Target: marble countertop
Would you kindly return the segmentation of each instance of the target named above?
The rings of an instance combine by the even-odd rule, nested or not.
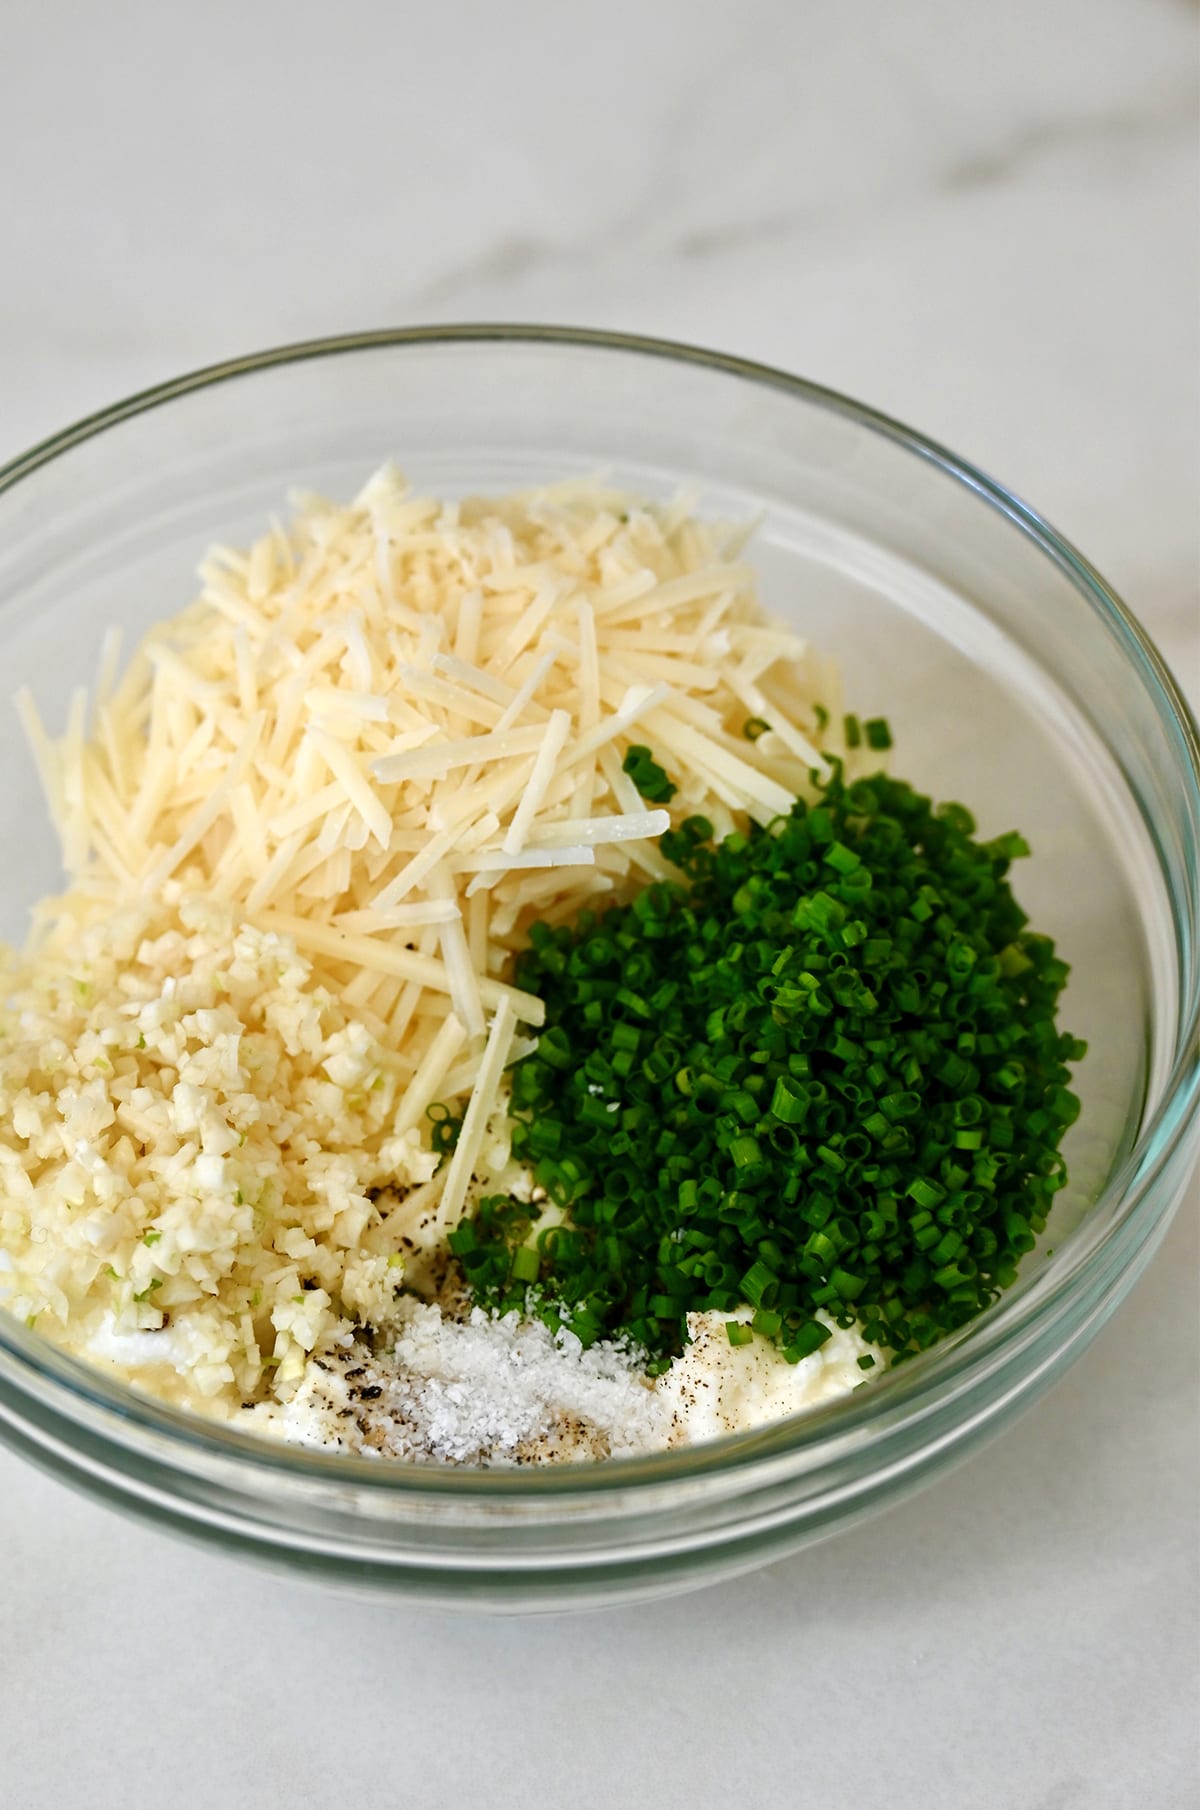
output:
[[[6,0],[0,52],[0,458],[124,392],[233,352],[352,327],[461,319],[538,319],[626,328],[698,341],[784,365],[871,401],[959,449],[1024,494],[1086,551],[1143,618],[1195,702],[1200,698],[1196,7],[1181,0],[1022,0],[986,9],[937,0],[641,0],[585,9],[539,0],[443,5],[212,0],[202,8]],[[582,1810],[882,1802],[901,1810],[1175,1810],[1195,1801],[1198,1450],[1198,1203],[1193,1195],[1131,1300],[1069,1375],[1000,1440],[919,1498],[860,1531],[738,1583],[664,1605],[534,1623],[443,1617],[326,1596],[180,1546],[82,1501],[0,1452],[0,1798],[38,1810],[94,1810],[152,1802],[162,1810],[260,1810],[353,1803],[356,1810],[433,1810],[478,1799],[500,1810],[546,1795]]]

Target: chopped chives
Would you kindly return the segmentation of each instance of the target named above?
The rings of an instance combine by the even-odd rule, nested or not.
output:
[[[585,1342],[619,1331],[642,1343],[656,1365],[683,1343],[687,1312],[753,1309],[752,1328],[797,1363],[830,1336],[815,1310],[861,1319],[873,1343],[898,1351],[921,1350],[992,1302],[1038,1239],[1064,1175],[1058,1144],[1080,1109],[1068,1067],[1086,1047],[1054,1024],[1066,970],[1048,939],[1030,933],[1005,876],[1026,845],[1015,834],[979,843],[968,811],[933,802],[881,773],[846,786],[837,763],[818,797],[763,830],[754,824],[715,843],[707,820],[686,818],[658,844],[680,879],[649,885],[629,903],[569,925],[534,924],[513,979],[545,1000],[547,1021],[536,1050],[512,1068],[512,1151],[569,1221],[543,1228],[538,1207],[493,1196],[449,1238],[476,1300],[571,1326]],[[645,798],[675,789],[647,748],[628,749],[624,767]],[[879,749],[891,742],[884,719],[846,720],[847,739]],[[447,1106],[429,1108],[434,1149],[449,1151],[460,1127]],[[753,1329],[727,1319],[742,1344]]]
[[[540,1270],[540,1261],[537,1251],[526,1246],[520,1246],[513,1255],[511,1273],[514,1281],[530,1283],[537,1281]]]
[[[677,788],[660,765],[654,760],[651,750],[643,745],[632,745],[627,749],[621,768],[644,798],[653,803],[667,803],[675,794]]]

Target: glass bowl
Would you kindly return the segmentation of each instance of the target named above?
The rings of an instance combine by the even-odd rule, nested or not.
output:
[[[384,1464],[278,1446],[157,1404],[86,1367],[0,1314],[0,1435],[58,1476],[154,1522],[294,1569],[444,1604],[554,1609],[664,1593],[748,1568],[844,1527],[933,1477],[1031,1400],[1084,1348],[1148,1262],[1184,1186],[1196,1140],[1200,797],[1196,727],[1144,632],[1093,569],[1027,506],[953,455],[870,409],[774,370],[694,349],[618,335],[507,326],[370,333],[251,356],[168,383],[80,423],[0,471],[0,650],[8,689],[28,682],[51,724],[61,723],[72,687],[90,679],[109,622],[134,635],[191,598],[195,564],[209,541],[245,542],[296,486],[348,497],[383,459],[395,458],[419,488],[446,494],[522,486],[595,470],[654,497],[688,488],[707,512],[760,519],[752,547],[765,602],[842,662],[849,706],[892,721],[896,770],[935,795],[966,801],[988,835],[1019,825],[1036,851],[1018,874],[1021,902],[1073,966],[1062,1022],[1092,1045],[1077,1081],[1085,1109],[1067,1144],[1072,1181],[1016,1287],[962,1334],[838,1404],[736,1438],[648,1459],[508,1472]],[[13,713],[1,714],[0,936],[21,938],[31,902],[59,882],[57,851]]]

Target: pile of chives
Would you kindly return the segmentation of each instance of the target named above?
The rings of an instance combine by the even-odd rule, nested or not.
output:
[[[691,817],[660,840],[681,881],[650,886],[630,904],[558,929],[535,924],[516,982],[546,1000],[546,1031],[512,1073],[513,1150],[566,1220],[540,1228],[538,1207],[492,1196],[450,1236],[475,1298],[499,1310],[529,1311],[590,1341],[623,1332],[664,1365],[686,1340],[686,1313],[754,1308],[754,1325],[796,1362],[829,1337],[818,1310],[896,1353],[922,1349],[980,1312],[1012,1281],[1066,1178],[1059,1141],[1079,1111],[1067,1068],[1086,1047],[1056,1027],[1055,1009],[1068,972],[1048,938],[1032,934],[1005,878],[1012,859],[1029,851],[1016,833],[981,843],[969,813],[882,775],[846,786],[838,769],[812,806],[799,799],[785,820],[713,843],[710,823]],[[648,798],[675,789],[646,748],[626,761]],[[869,724],[869,744],[886,745],[886,725]]]

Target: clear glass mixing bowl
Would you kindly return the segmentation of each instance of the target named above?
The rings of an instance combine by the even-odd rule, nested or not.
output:
[[[196,562],[209,541],[244,542],[298,485],[346,497],[389,456],[423,489],[449,494],[526,485],[597,470],[657,497],[686,485],[706,511],[761,520],[752,546],[766,603],[841,661],[852,707],[891,718],[898,770],[928,791],[968,802],[987,834],[1020,825],[1036,851],[1020,872],[1021,900],[1073,966],[1062,1022],[1092,1045],[1078,1082],[1085,1109],[1068,1142],[1072,1183],[1017,1288],[963,1334],[842,1403],[757,1432],[652,1459],[506,1473],[381,1464],[275,1446],[160,1406],[98,1375],[0,1313],[0,1436],[65,1479],[154,1522],[295,1568],[447,1604],[556,1608],[666,1592],[747,1568],[835,1531],[930,1478],[1033,1398],[1087,1343],[1145,1266],[1183,1189],[1196,1139],[1200,795],[1196,730],[1169,674],[1134,619],[1082,557],[1020,501],[946,451],[865,407],[776,371],[700,351],[622,336],[513,326],[368,334],[265,353],[179,379],[82,422],[0,471],[0,647],[7,689],[29,682],[50,722],[61,722],[72,687],[91,678],[106,624],[134,634],[190,599]],[[1,936],[20,939],[32,900],[59,882],[57,852],[14,715],[0,711]]]

